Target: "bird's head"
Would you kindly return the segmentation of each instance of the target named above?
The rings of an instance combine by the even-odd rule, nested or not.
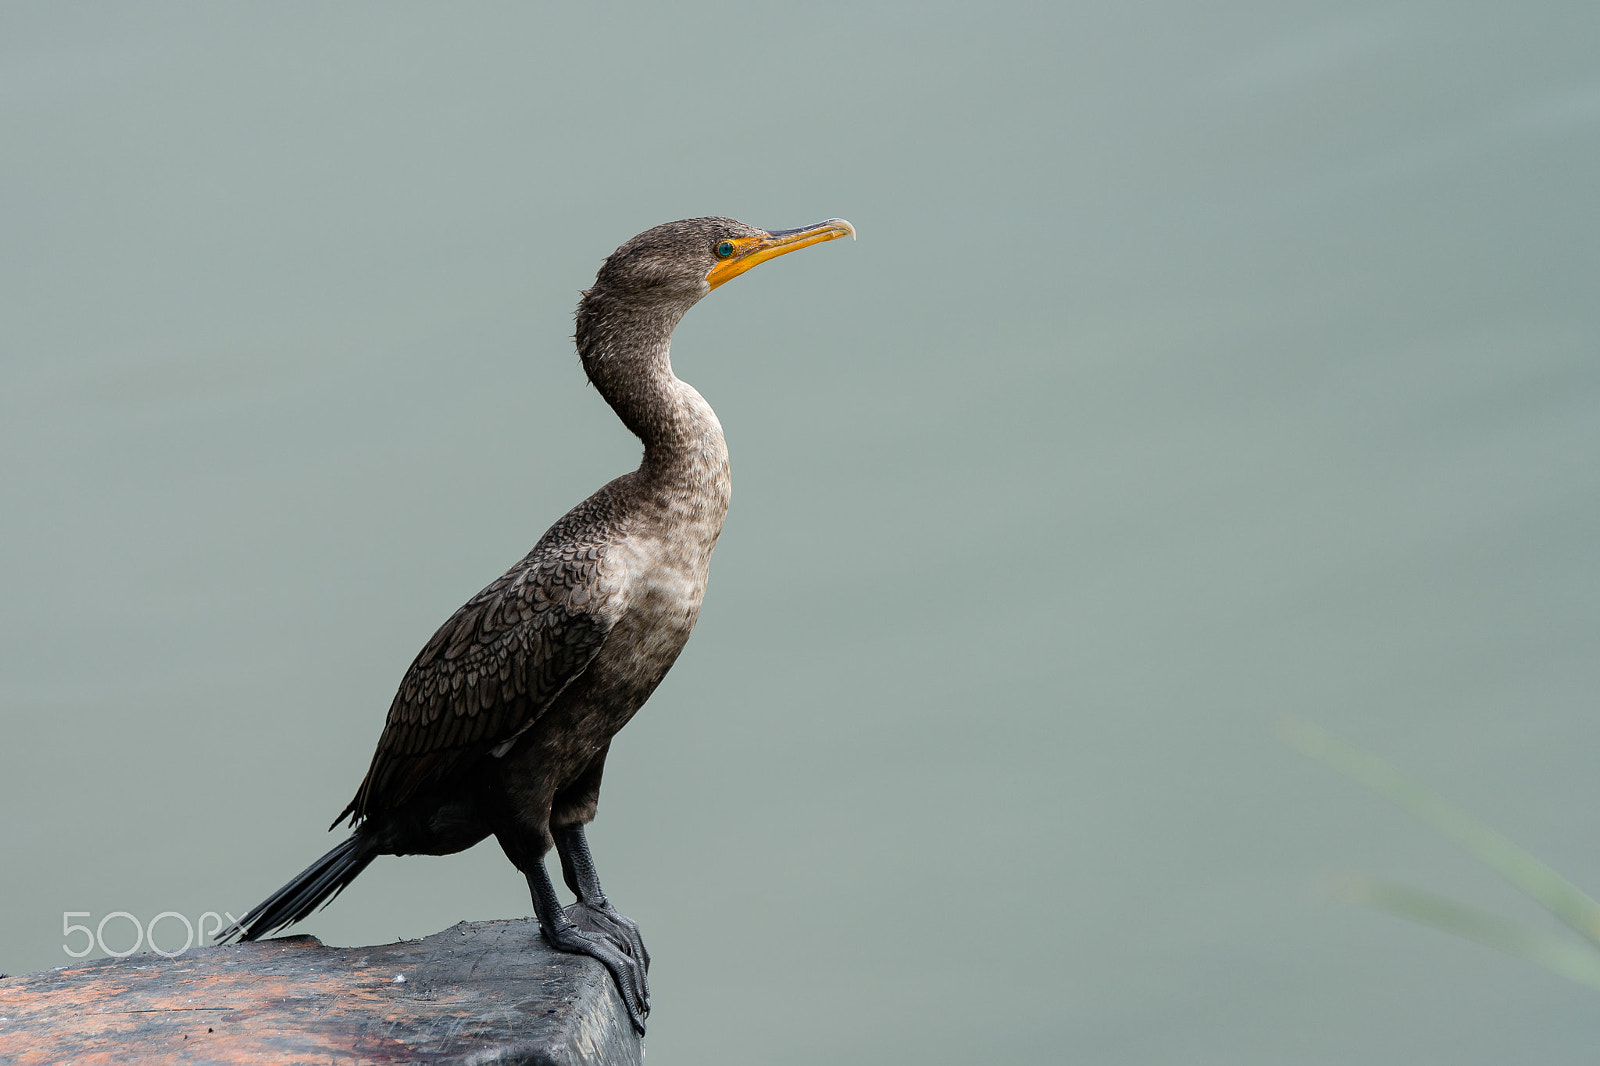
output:
[[[765,231],[726,217],[705,217],[665,223],[637,235],[617,248],[603,263],[592,287],[584,291],[575,316],[575,342],[587,375],[629,428],[648,443],[662,438],[668,423],[659,386],[671,383],[670,336],[684,313],[713,289],[764,261],[824,241],[856,234],[849,221],[833,219],[796,229]]]
[[[730,218],[706,217],[665,223],[637,235],[620,246],[605,261],[597,275],[594,287],[584,293],[586,303],[597,300],[640,308],[676,307],[680,314],[719,285],[762,262],[797,249],[856,233],[850,223],[838,218],[795,229],[765,231]]]

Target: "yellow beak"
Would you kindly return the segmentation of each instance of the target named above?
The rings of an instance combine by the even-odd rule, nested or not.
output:
[[[810,226],[786,230],[771,231],[760,237],[737,238],[727,242],[734,246],[731,254],[719,260],[705,277],[712,289],[765,261],[801,248],[846,236],[856,238],[855,228],[848,221],[841,219],[830,219]]]

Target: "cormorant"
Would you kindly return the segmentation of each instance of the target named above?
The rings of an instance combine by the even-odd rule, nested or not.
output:
[[[423,647],[400,683],[365,780],[334,826],[348,816],[353,834],[220,935],[250,941],[294,923],[337,895],[379,854],[455,854],[493,835],[529,884],[541,934],[555,949],[592,956],[608,968],[640,1033],[648,1010],[647,954],[636,923],[619,913],[603,895],[583,829],[594,817],[609,742],[649,697],[678,656],[698,618],[713,550],[729,504],[731,480],[723,431],[709,404],[673,372],[669,353],[672,330],[689,308],[716,287],[767,259],[855,232],[839,218],[792,230],[764,231],[729,218],[707,217],[667,223],[637,235],[608,256],[577,308],[575,340],[587,377],[645,449],[639,468],[610,482],[553,524],[527,556],[462,606]],[[563,910],[543,862],[553,845],[576,902]]]

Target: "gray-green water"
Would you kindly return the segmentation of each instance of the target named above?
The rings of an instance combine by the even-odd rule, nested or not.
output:
[[[241,912],[331,843],[322,830],[358,784],[396,681],[437,622],[512,561],[570,504],[636,461],[636,446],[583,381],[568,339],[574,297],[615,244],[660,220],[714,212],[773,227],[848,216],[862,237],[783,258],[714,293],[678,329],[674,364],[718,408],[732,448],[736,495],[698,633],[665,685],[615,745],[594,844],[613,899],[643,923],[655,956],[650,1063],[1485,1063],[1588,1058],[1600,1033],[1594,993],[1517,960],[1330,900],[1318,883],[1345,868],[1414,883],[1554,930],[1555,924],[1451,845],[1272,738],[1285,712],[1320,723],[1380,753],[1593,890],[1600,873],[1600,6],[1572,4],[1167,3],[1062,6],[468,5],[4,6],[0,25],[0,970],[63,965],[62,912]],[[522,880],[491,845],[451,859],[383,860],[304,930],[341,944],[421,935],[460,919],[527,914]]]

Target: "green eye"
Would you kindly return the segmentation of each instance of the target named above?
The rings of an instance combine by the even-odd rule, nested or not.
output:
[[[725,259],[733,255],[734,250],[734,245],[729,241],[723,241],[716,246],[715,251],[716,255],[720,258]]]

